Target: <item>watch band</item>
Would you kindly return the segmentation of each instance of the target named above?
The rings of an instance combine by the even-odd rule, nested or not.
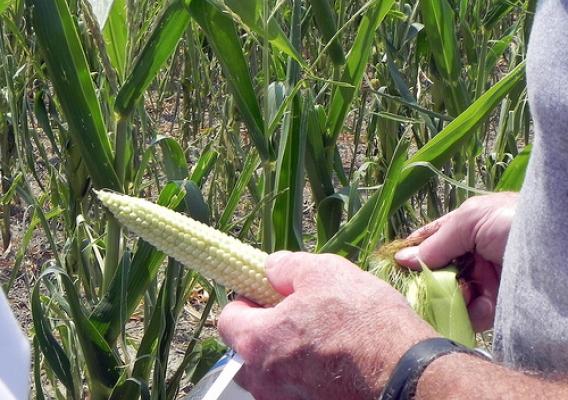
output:
[[[451,353],[464,353],[473,355],[484,358],[488,358],[485,354],[461,345],[449,339],[438,337],[424,340],[411,347],[402,357],[394,369],[388,382],[380,395],[379,400],[409,400],[414,396],[417,386],[420,377],[429,364],[438,358]]]

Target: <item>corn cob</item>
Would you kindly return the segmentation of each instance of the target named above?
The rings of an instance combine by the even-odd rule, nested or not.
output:
[[[269,306],[278,303],[282,297],[272,287],[266,278],[264,266],[267,254],[215,229],[169,209],[142,199],[105,191],[97,191],[96,193],[100,200],[123,225],[160,250],[185,265],[194,269],[206,277],[214,280],[263,306]]]

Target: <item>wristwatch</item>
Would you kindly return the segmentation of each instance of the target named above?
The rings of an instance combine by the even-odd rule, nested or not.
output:
[[[394,369],[378,400],[408,400],[412,399],[416,391],[419,378],[430,363],[442,356],[453,353],[464,353],[487,359],[491,359],[487,355],[480,351],[468,348],[449,339],[439,337],[424,340],[411,347],[402,357]]]

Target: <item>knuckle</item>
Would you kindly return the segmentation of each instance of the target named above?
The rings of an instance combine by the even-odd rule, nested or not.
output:
[[[258,351],[259,345],[259,340],[255,337],[254,333],[249,332],[240,336],[237,340],[234,347],[235,349],[249,364],[254,365],[255,363],[255,352]]]
[[[344,270],[347,268],[351,268],[355,266],[345,258],[338,255],[329,253],[325,253],[318,256],[321,257],[318,264],[320,271],[326,274],[329,274],[329,268],[334,268],[340,270]]]
[[[223,309],[221,313],[218,318],[217,325],[218,330],[221,335],[227,334],[227,335],[231,333],[236,327],[236,311],[234,307],[233,303],[228,303]]]
[[[228,314],[226,310],[224,310],[220,315],[217,322],[217,328],[220,335],[220,336],[225,337],[229,336],[230,331],[231,333],[232,327]]]
[[[260,331],[247,330],[249,331],[243,332],[237,337],[233,345],[233,349],[244,359],[249,366],[258,367],[262,362],[263,357],[269,352],[267,346],[266,341],[262,338],[266,335]]]
[[[461,210],[464,211],[468,211],[479,206],[480,201],[479,197],[470,197],[472,198],[468,198],[460,207]]]

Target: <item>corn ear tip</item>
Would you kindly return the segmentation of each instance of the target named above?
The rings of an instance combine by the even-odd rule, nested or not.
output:
[[[93,191],[97,197],[101,200],[106,197],[107,194],[109,194],[109,191],[105,189],[93,189]]]
[[[93,191],[99,200],[105,204],[109,201],[109,196],[113,195],[124,195],[121,193],[115,192],[111,190],[107,189],[93,189]]]

